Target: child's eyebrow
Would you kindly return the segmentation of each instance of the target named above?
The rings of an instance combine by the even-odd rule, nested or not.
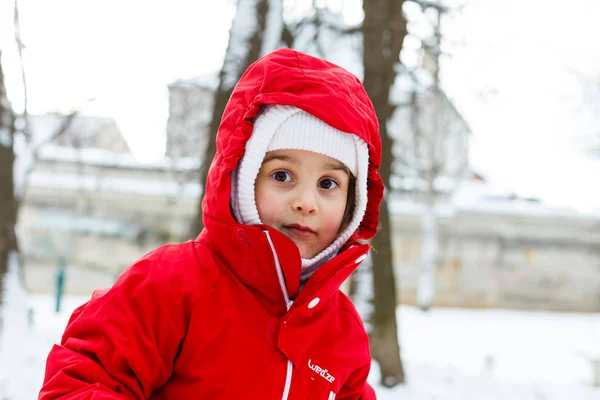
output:
[[[294,164],[298,164],[299,160],[291,156],[280,154],[272,154],[266,156],[263,162],[263,164],[267,163],[271,161],[276,160],[287,162]],[[343,164],[339,163],[334,164],[332,163],[327,163],[323,165],[323,169],[328,170],[338,170],[346,172],[350,177],[351,174],[347,167]]]
[[[346,172],[349,176],[350,174],[350,172],[346,166],[342,164],[334,164],[328,163],[324,165],[323,168],[327,170],[338,170]]]

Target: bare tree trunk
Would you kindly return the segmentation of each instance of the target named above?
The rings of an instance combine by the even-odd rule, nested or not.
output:
[[[219,76],[219,85],[215,95],[211,124],[208,131],[208,142],[201,164],[200,173],[201,185],[204,186],[212,160],[216,151],[216,137],[224,110],[237,82],[245,70],[260,57],[263,44],[263,34],[265,30],[269,8],[269,0],[238,0],[236,15],[232,23],[227,51]],[[199,200],[197,216],[192,231],[194,235],[203,230],[202,213],[202,205],[204,192]],[[238,25],[247,24],[247,18],[251,18],[255,16],[255,29],[250,35],[243,29],[239,29]],[[244,56],[240,57],[240,48],[248,48]]]
[[[435,202],[433,188],[429,188],[426,193],[425,208],[421,217],[421,261],[417,291],[417,303],[422,310],[426,311],[431,307],[435,294],[435,271],[438,254],[438,230],[437,217],[435,211]]]
[[[2,304],[3,298],[4,278],[8,268],[8,257],[10,252],[17,249],[17,244],[15,232],[16,216],[16,202],[14,194],[13,167],[15,157],[13,148],[14,128],[14,115],[6,94],[0,52],[0,305]]]
[[[374,303],[373,328],[370,334],[371,346],[373,357],[379,364],[381,371],[381,384],[388,387],[392,387],[399,383],[405,383],[405,375],[400,353],[396,315],[397,300],[396,295],[395,275],[393,268],[390,223],[387,205],[383,201],[380,211],[381,222],[377,240],[371,241],[375,250],[372,255],[373,259]]]
[[[425,152],[427,168],[423,173],[426,183],[426,187],[423,200],[425,207],[421,216],[421,254],[419,278],[417,288],[417,305],[424,311],[428,311],[433,302],[436,290],[435,279],[435,271],[437,266],[438,252],[438,223],[435,208],[437,196],[435,182],[442,172],[445,160],[443,147],[446,134],[444,130],[442,96],[439,83],[439,59],[441,44],[441,10],[436,8],[437,16],[437,21],[434,26],[435,45],[429,50],[431,67],[434,80],[432,91],[433,96],[432,103],[431,131],[425,140],[428,147]]]
[[[24,201],[29,176],[33,170],[38,157],[38,151],[45,145],[53,141],[66,132],[78,112],[75,111],[65,118],[56,132],[38,143],[33,138],[28,126],[27,93],[26,76],[23,62],[22,51],[24,46],[21,40],[18,4],[15,0],[14,13],[15,39],[17,43],[21,64],[21,73],[24,89],[24,103],[23,118],[24,126],[19,132],[25,141],[25,145],[19,149],[19,157],[15,154],[14,139],[17,132],[15,124],[16,117],[7,96],[1,61],[0,65],[0,306],[3,300],[4,278],[8,271],[9,255],[14,251],[18,253],[19,247],[15,228],[18,220],[19,207]],[[20,269],[22,263],[18,263]],[[0,61],[2,55],[0,50]]]
[[[363,40],[364,86],[374,105],[379,121],[383,152],[380,172],[385,185],[389,187],[393,157],[392,152],[392,139],[388,136],[387,123],[392,111],[389,99],[389,93],[396,75],[394,67],[398,64],[401,47],[407,32],[407,23],[402,13],[403,0],[363,0],[365,16],[363,30]],[[385,199],[380,206],[380,231],[372,241],[374,249],[373,258],[374,305],[373,329],[370,335],[372,355],[381,367],[381,384],[389,388],[405,381],[405,375],[400,356],[400,347],[398,342],[396,312],[396,287],[393,266],[390,223],[387,203]]]

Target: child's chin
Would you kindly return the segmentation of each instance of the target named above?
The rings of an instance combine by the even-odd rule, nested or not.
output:
[[[315,257],[319,252],[310,251],[308,250],[304,250],[301,248],[300,247],[300,252],[301,258],[306,259],[311,259]]]
[[[320,253],[323,249],[319,249],[316,252],[314,247],[310,248],[304,243],[303,242],[296,239],[297,238],[290,237],[290,238],[295,243],[299,250],[300,255],[302,259],[311,259],[313,258]]]

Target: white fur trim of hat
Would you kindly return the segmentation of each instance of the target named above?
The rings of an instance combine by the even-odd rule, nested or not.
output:
[[[256,118],[252,135],[246,144],[245,152],[232,178],[232,209],[238,222],[250,225],[262,224],[255,201],[255,183],[264,158],[267,152],[284,149],[306,150],[326,155],[335,159],[346,165],[356,179],[356,204],[353,217],[347,228],[325,249],[311,259],[302,259],[301,282],[305,282],[319,266],[333,257],[359,226],[365,214],[367,201],[368,146],[365,141],[353,134],[341,132],[303,110],[292,106],[269,105]]]

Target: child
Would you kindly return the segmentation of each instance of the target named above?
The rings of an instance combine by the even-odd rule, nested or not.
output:
[[[225,110],[217,137],[217,151],[210,169],[202,209],[205,228],[194,242],[160,247],[130,266],[108,291],[94,293],[90,301],[73,312],[59,347],[55,345],[48,356],[45,379],[38,399],[375,399],[375,394],[366,382],[371,362],[367,335],[355,308],[339,288],[367,255],[368,245],[356,241],[371,238],[376,233],[383,188],[378,172],[381,148],[376,115],[360,81],[342,68],[296,51],[281,48],[252,64],[238,83]]]

